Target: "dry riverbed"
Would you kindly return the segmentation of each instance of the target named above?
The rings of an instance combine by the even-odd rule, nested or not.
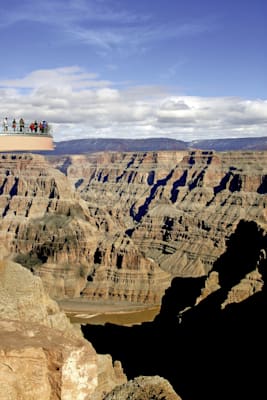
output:
[[[107,323],[130,326],[141,323],[153,321],[160,310],[160,305],[153,305],[135,304],[127,302],[108,302],[86,301],[79,299],[67,299],[58,301],[59,306],[66,314],[73,323],[103,325]]]

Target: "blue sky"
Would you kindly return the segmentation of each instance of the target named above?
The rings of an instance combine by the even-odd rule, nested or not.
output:
[[[1,5],[0,38],[1,59],[0,68],[0,116],[10,118],[45,119],[52,123],[55,141],[91,137],[122,137],[126,138],[169,137],[184,140],[232,137],[267,136],[267,23],[267,4],[266,0],[108,0],[20,0],[2,0]]]

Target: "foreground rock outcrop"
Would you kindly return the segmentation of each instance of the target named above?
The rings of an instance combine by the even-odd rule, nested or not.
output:
[[[57,303],[49,297],[43,286],[42,280],[34,275],[29,271],[18,264],[11,261],[7,258],[2,256],[8,252],[5,248],[1,247],[0,250],[0,319],[8,319],[28,322],[32,324],[40,324],[50,328],[54,328],[63,332],[65,336],[76,337],[82,337],[81,331],[70,323],[64,312],[61,311]]]
[[[174,391],[169,382],[162,378],[158,376],[150,377],[145,376],[141,376],[130,381],[126,384],[116,387],[112,392],[105,396],[104,400],[124,400],[128,399],[135,400],[149,400],[153,399],[162,400],[182,400]]]
[[[98,382],[97,358],[96,353],[92,346],[82,338],[68,338],[59,331],[38,324],[7,320],[0,320],[0,400],[53,400],[59,399],[66,400],[71,399],[84,400],[89,398],[95,392]]]
[[[1,246],[0,275],[0,400],[49,400],[56,399],[67,400],[71,399],[84,400],[101,400],[105,394],[119,384],[125,383],[127,379],[119,362],[113,363],[111,356],[98,354],[90,343],[84,339],[80,328],[72,325],[55,301],[50,298],[44,289],[41,278],[35,276],[29,271],[8,259],[6,250]]]
[[[160,399],[180,399],[175,393],[168,382],[158,377],[151,377],[141,378],[134,383],[128,382],[120,361],[113,361],[109,354],[97,354],[91,343],[85,340],[79,327],[74,327],[56,303],[47,294],[40,278],[35,276],[29,271],[8,259],[8,254],[5,248],[1,247],[0,274],[0,400],[103,400],[109,392],[112,399],[126,398],[130,393],[132,398],[143,400],[145,395]],[[123,383],[124,387],[114,392],[115,387],[120,387]]]

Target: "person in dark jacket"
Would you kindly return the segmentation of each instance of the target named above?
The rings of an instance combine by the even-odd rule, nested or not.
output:
[[[22,119],[21,117],[19,122],[20,128],[20,132],[23,132],[25,124],[24,121],[23,117]]]
[[[16,119],[14,118],[12,122],[12,126],[14,133],[16,131],[16,127],[17,123],[16,125]]]

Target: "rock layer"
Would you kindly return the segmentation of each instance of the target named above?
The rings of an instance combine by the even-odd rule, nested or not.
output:
[[[2,205],[2,215],[0,236],[13,258],[20,263],[33,271],[36,275],[40,276],[49,294],[55,298],[74,297],[87,297],[93,299],[123,299],[127,301],[144,301],[159,304],[161,297],[170,281],[170,275],[164,272],[158,267],[156,262],[144,256],[125,233],[124,226],[118,225],[116,219],[105,210],[96,209],[92,210],[90,206],[71,185],[69,178],[49,164],[44,157],[35,155],[15,155],[5,154],[0,159],[0,208]],[[105,275],[111,277],[103,283],[103,270]]]
[[[97,217],[104,214],[100,210],[105,209],[112,216],[116,217],[117,223],[122,226],[138,248],[148,257],[153,259],[162,269],[174,276],[205,276],[212,268],[214,262],[225,249],[225,240],[235,229],[239,221],[244,218],[266,224],[267,162],[267,152],[239,152],[217,153],[210,151],[161,151],[163,152],[129,153],[102,153],[79,156],[73,156],[53,160],[54,166],[64,171],[83,199],[89,204],[91,214]]]
[[[227,242],[225,251],[216,261],[208,276],[198,277],[174,277],[162,300],[161,310],[154,321],[138,326],[126,327],[113,325],[101,326],[86,326],[82,328],[85,335],[94,345],[97,351],[106,351],[116,356],[121,360],[127,375],[130,379],[143,375],[147,376],[156,375],[161,376],[168,380],[175,390],[182,398],[195,400],[202,399],[250,399],[260,400],[267,397],[264,363],[267,353],[266,337],[267,331],[266,305],[267,301],[267,227],[253,221],[241,220]]]
[[[206,276],[225,249],[227,239],[235,229],[241,219],[253,220],[266,225],[267,161],[267,152],[240,152],[218,153],[211,151],[163,151],[141,153],[102,153],[47,158],[35,155],[3,155],[0,161],[0,206],[2,210],[0,236],[13,258],[42,278],[46,288],[53,297],[61,299],[65,297],[81,297],[96,301],[100,299],[160,304],[163,295],[173,277],[191,277]]]

